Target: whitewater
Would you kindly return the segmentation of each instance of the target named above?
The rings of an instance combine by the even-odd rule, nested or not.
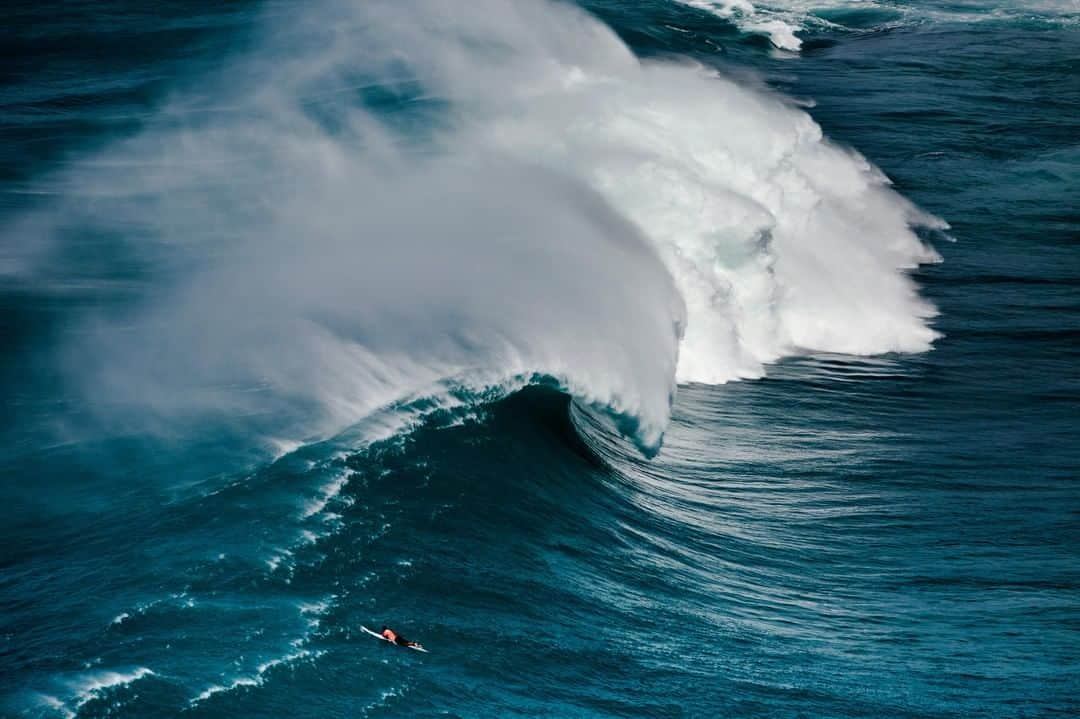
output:
[[[230,63],[219,77],[177,92],[143,131],[40,183],[44,208],[18,221],[4,266],[7,280],[34,286],[113,281],[64,264],[75,224],[102,243],[132,231],[139,244],[113,247],[155,283],[119,312],[93,313],[65,360],[103,422],[113,426],[158,426],[165,435],[212,420],[228,431],[255,432],[276,446],[330,436],[391,402],[457,387],[511,387],[533,375],[553,377],[576,397],[625,418],[642,447],[656,449],[665,429],[676,384],[762,377],[769,362],[808,350],[860,354],[926,351],[936,335],[928,323],[935,313],[906,273],[939,257],[912,229],[946,227],[893,191],[887,178],[856,152],[830,143],[806,111],[759,85],[737,82],[686,60],[640,60],[604,25],[573,7],[549,3],[485,0],[466,15],[440,2],[327,2],[301,12],[275,7],[261,23],[255,50]]]

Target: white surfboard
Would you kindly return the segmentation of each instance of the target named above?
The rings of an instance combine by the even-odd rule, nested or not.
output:
[[[365,626],[361,626],[362,630],[376,638],[386,642],[393,643],[381,634],[370,629]],[[429,651],[418,644],[414,646],[405,646],[407,648],[426,653]],[[403,645],[395,645],[399,647]]]

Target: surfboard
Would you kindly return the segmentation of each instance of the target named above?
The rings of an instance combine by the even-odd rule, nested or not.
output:
[[[370,629],[365,626],[361,626],[362,630],[367,633],[378,639],[393,644],[395,644],[381,634]],[[405,648],[413,649],[414,650],[425,653],[429,653],[422,645],[409,646],[405,645]],[[401,645],[395,645],[396,646],[403,646]]]

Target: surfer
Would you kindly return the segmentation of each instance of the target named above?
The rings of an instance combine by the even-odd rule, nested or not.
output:
[[[362,631],[380,640],[399,646],[415,650],[426,654],[428,650],[419,643],[414,641],[407,640],[396,632],[383,624],[381,631],[377,632],[365,626],[359,627]]]
[[[381,632],[381,636],[386,639],[386,640],[399,646],[410,647],[421,647],[418,642],[411,641],[406,639],[387,626],[383,625]]]

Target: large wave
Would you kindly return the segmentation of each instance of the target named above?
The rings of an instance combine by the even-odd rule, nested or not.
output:
[[[436,0],[326,0],[298,8],[270,7],[253,49],[214,79],[183,89],[142,132],[47,182],[54,201],[7,230],[20,243],[0,267],[32,286],[138,282],[135,301],[91,314],[64,361],[104,417],[164,431],[210,420],[280,439],[324,437],[394,400],[444,391],[448,384],[491,388],[547,374],[576,397],[630,419],[636,439],[647,449],[660,443],[676,382],[715,382],[762,375],[766,364],[794,351],[817,350],[860,354],[926,351],[934,337],[931,308],[905,272],[938,257],[911,231],[912,224],[943,226],[890,189],[888,180],[857,153],[830,144],[810,116],[782,99],[689,63],[640,61],[604,24],[570,6],[533,0],[478,0],[465,8]],[[101,273],[74,257],[109,258]]]

